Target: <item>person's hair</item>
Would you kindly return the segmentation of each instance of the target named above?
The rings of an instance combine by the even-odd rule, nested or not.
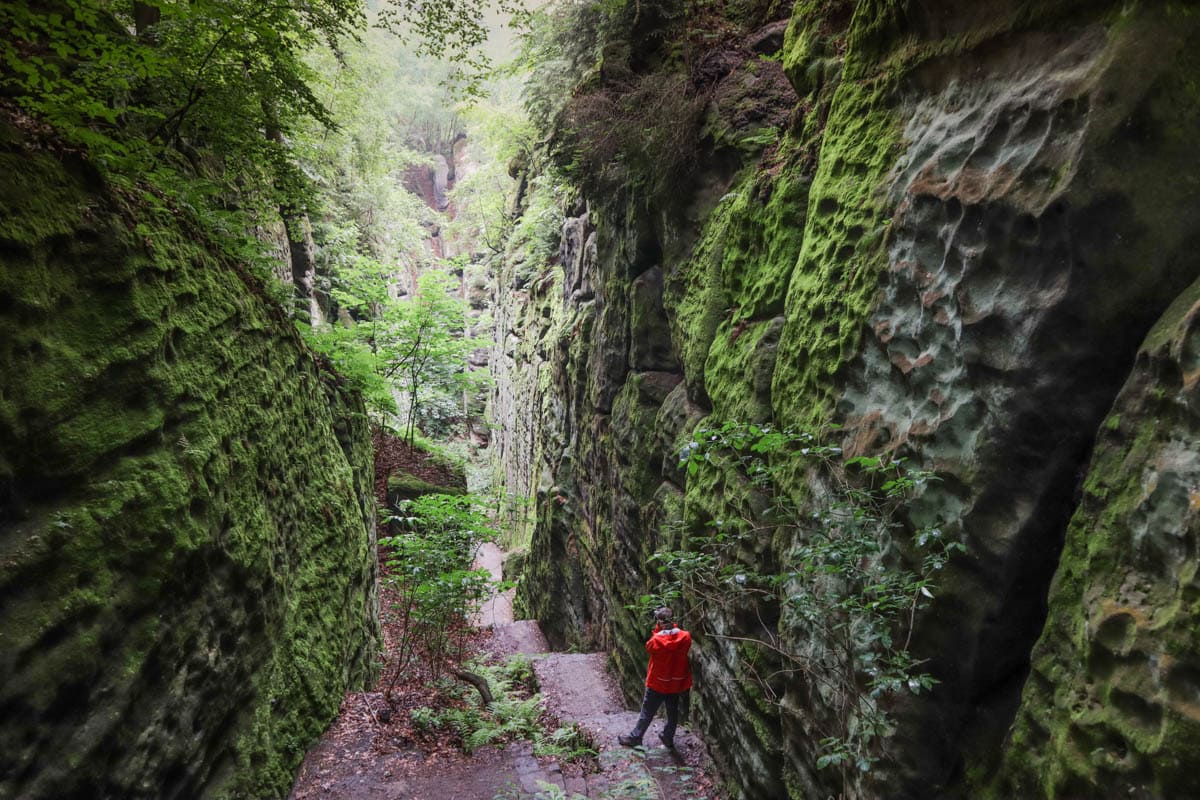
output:
[[[672,622],[673,617],[672,609],[666,606],[662,606],[655,610],[654,617],[657,622],[664,623]]]

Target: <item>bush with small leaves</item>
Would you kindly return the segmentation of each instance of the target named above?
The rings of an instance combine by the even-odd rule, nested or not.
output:
[[[735,645],[745,671],[764,703],[781,704],[793,678],[801,678],[819,707],[811,721],[821,733],[817,769],[838,768],[845,789],[885,755],[893,727],[887,708],[898,695],[928,691],[937,683],[909,649],[918,610],[935,596],[937,574],[964,545],[946,539],[939,526],[914,527],[907,521],[906,506],[936,476],[890,456],[846,458],[840,448],[824,444],[815,433],[733,422],[698,430],[680,457],[691,478],[730,479],[747,487],[746,500],[699,530],[689,531],[682,549],[658,552],[653,558],[662,579],[657,595],[641,598],[644,606],[665,603],[680,607],[706,628],[704,633]],[[734,634],[704,622],[733,613],[757,620],[753,627]],[[754,556],[764,541],[785,542],[781,558],[765,570]]]

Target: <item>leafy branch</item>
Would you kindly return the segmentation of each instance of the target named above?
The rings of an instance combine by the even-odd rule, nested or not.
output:
[[[478,675],[460,667],[466,661],[469,629],[466,623],[467,614],[490,596],[495,587],[487,571],[472,567],[478,544],[497,538],[474,498],[448,495],[429,495],[402,503],[396,515],[385,519],[401,531],[396,535],[379,539],[379,545],[385,554],[386,584],[390,590],[392,611],[398,624],[399,638],[389,655],[383,682],[385,697],[390,703],[398,683],[420,663],[434,681],[447,673],[478,687],[486,704],[491,698],[485,681],[480,689]]]
[[[689,617],[700,620],[708,636],[738,644],[744,671],[765,702],[780,707],[789,695],[807,694],[811,726],[820,740],[815,768],[838,770],[844,794],[887,753],[887,742],[894,730],[889,710],[900,695],[930,691],[937,682],[910,649],[918,611],[936,596],[935,576],[964,545],[947,540],[937,525],[914,529],[906,521],[906,504],[936,477],[897,458],[864,456],[846,458],[839,447],[822,444],[814,433],[729,422],[720,427],[699,430],[680,456],[690,479],[728,488],[741,486],[742,492],[726,494],[730,514],[709,522],[678,549],[658,552],[652,559],[662,579],[657,597],[644,600],[688,605]],[[774,564],[764,564],[765,544],[773,542],[781,553]],[[731,634],[717,620],[742,619],[745,628]],[[792,494],[786,486],[805,487]]]

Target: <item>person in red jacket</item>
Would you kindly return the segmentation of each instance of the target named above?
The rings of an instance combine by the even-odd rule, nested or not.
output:
[[[691,634],[674,623],[671,608],[663,607],[655,611],[656,626],[645,646],[649,659],[645,692],[638,721],[632,732],[627,736],[618,737],[619,744],[629,747],[640,746],[645,732],[660,707],[665,705],[667,721],[659,737],[666,747],[673,748],[675,732],[679,721],[681,700],[692,687],[692,678],[688,655],[691,644]]]

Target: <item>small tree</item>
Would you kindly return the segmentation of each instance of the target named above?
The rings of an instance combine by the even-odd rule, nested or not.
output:
[[[381,374],[404,391],[408,405],[404,429],[409,443],[413,443],[418,417],[423,403],[438,395],[447,393],[456,397],[465,389],[477,384],[484,377],[469,371],[467,363],[468,356],[481,345],[477,340],[467,335],[467,304],[457,294],[460,289],[457,279],[445,272],[431,271],[419,276],[416,294],[408,300],[389,306],[378,328],[374,345],[381,356]]]
[[[379,541],[386,554],[387,582],[395,591],[393,606],[401,634],[389,659],[385,693],[389,700],[398,682],[418,662],[424,665],[434,681],[446,671],[479,687],[477,676],[462,669],[467,638],[466,614],[489,596],[494,585],[487,571],[472,568],[478,544],[497,538],[472,496],[428,495],[401,504],[397,515],[388,520],[398,522],[405,532]]]
[[[389,272],[380,262],[358,255],[340,266],[331,296],[352,319],[326,328],[304,330],[314,348],[330,357],[342,372],[361,390],[374,410],[387,415],[397,412],[395,393],[405,397],[405,439],[412,445],[423,408],[452,409],[440,411],[442,416],[457,414],[462,392],[476,389],[487,379],[486,374],[469,370],[468,357],[482,342],[468,335],[467,303],[456,295],[460,290],[457,279],[448,273],[432,269],[419,277],[415,295],[398,300],[388,292]]]

